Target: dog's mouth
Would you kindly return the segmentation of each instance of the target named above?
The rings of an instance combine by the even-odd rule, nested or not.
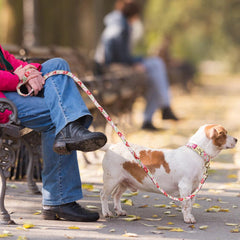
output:
[[[225,148],[227,149],[231,149],[235,147],[237,143],[238,139],[234,138],[232,138],[232,140],[227,144]]]

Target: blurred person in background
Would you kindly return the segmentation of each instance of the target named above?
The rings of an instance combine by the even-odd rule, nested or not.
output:
[[[95,53],[95,60],[98,72],[101,73],[101,66],[106,66],[113,63],[118,63],[133,66],[138,72],[146,72],[148,76],[148,85],[146,95],[146,105],[144,113],[144,119],[142,127],[143,129],[152,130],[157,130],[157,129],[152,122],[153,115],[157,109],[161,109],[162,113],[162,119],[178,120],[175,114],[174,114],[170,105],[170,92],[168,78],[164,62],[158,57],[150,57],[146,58],[139,56],[134,56],[131,50],[135,35],[132,32],[136,26],[140,29],[140,7],[136,0],[117,0],[115,3],[115,9],[104,17],[104,21],[105,27]]]

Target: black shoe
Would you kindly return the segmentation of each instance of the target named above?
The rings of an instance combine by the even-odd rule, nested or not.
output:
[[[166,107],[162,109],[162,119],[167,120],[173,120],[177,121],[179,120],[172,111],[170,107]]]
[[[142,129],[147,130],[156,131],[159,130],[155,127],[154,126],[151,122],[144,122],[142,126]]]
[[[70,221],[90,222],[97,221],[99,218],[99,214],[96,212],[90,211],[86,209],[81,207],[78,203],[74,202],[70,203],[64,204],[63,205],[51,206],[43,206],[42,215],[43,215],[43,219],[48,220],[58,220],[60,219]]]
[[[68,154],[73,150],[79,150],[85,152],[94,151],[104,146],[107,141],[106,137],[103,133],[99,132],[91,132],[84,127],[79,123],[79,122],[75,121],[66,125],[57,135],[54,143],[53,150],[59,154]]]

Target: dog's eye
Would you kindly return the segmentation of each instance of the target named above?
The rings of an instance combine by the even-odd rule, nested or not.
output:
[[[227,135],[227,132],[222,131],[221,130],[218,134],[222,136],[223,135]]]

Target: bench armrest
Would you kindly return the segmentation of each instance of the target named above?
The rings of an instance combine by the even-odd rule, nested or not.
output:
[[[0,98],[0,111],[2,114],[5,110],[9,110],[13,112],[12,113],[9,117],[9,121],[6,123],[0,123],[0,127],[5,127],[7,125],[12,124],[10,123],[18,124],[20,123],[17,117],[18,117],[18,112],[16,107],[13,102],[8,99],[4,98]]]

